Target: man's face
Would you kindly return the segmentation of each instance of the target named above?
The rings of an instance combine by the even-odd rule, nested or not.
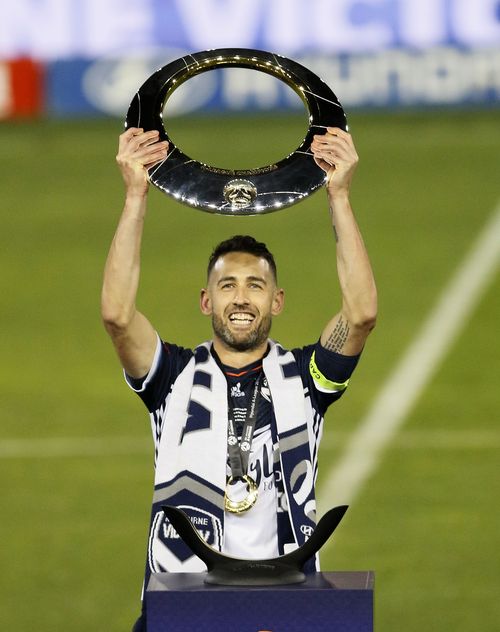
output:
[[[283,306],[283,290],[277,288],[271,268],[266,260],[247,253],[233,252],[219,258],[209,276],[207,289],[201,290],[201,311],[206,315],[211,315],[214,335],[226,348],[238,351],[246,351],[256,349],[267,340],[271,327],[272,317],[280,313]]]

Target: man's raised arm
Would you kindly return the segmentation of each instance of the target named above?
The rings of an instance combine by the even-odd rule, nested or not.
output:
[[[158,131],[145,132],[137,128],[130,128],[120,136],[118,152],[116,159],[125,184],[125,202],[122,214],[111,245],[105,267],[101,299],[101,314],[106,329],[112,340],[125,371],[132,377],[142,377],[148,373],[152,363],[156,346],[156,337],[155,330],[145,316],[136,309],[136,298],[140,274],[140,252],[144,221],[146,213],[148,188],[147,168],[165,159],[168,151],[168,142],[158,142]]]
[[[321,344],[326,348],[345,355],[355,355],[361,352],[367,337],[375,325],[377,313],[377,292],[372,270],[364,243],[350,204],[349,195],[351,181],[358,162],[358,157],[350,134],[338,128],[327,128],[326,134],[315,136],[311,147],[316,162],[327,174],[327,191],[333,228],[337,250],[337,269],[342,295],[342,308],[328,323],[321,335]]]

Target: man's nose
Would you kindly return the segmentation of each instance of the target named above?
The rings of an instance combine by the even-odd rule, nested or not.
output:
[[[247,293],[246,288],[242,287],[243,286],[240,286],[236,287],[235,292],[233,296],[233,303],[236,305],[247,305],[249,302]]]

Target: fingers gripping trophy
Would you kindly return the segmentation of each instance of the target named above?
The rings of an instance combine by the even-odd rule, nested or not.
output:
[[[369,260],[348,199],[351,181],[358,159],[341,104],[328,86],[304,66],[273,53],[249,49],[221,49],[189,54],[159,69],[137,90],[126,116],[126,131],[120,136],[117,160],[125,183],[126,203],[106,263],[102,296],[102,318],[118,354],[130,387],[144,400],[154,424],[157,455],[154,499],[149,541],[147,573],[163,570],[208,570],[207,583],[263,585],[304,581],[304,572],[315,568],[316,553],[331,534],[347,509],[346,505],[329,510],[316,526],[314,484],[322,422],[327,408],[343,394],[376,318],[376,289]],[[217,245],[209,260],[206,287],[199,298],[202,314],[212,317],[213,339],[189,351],[162,340],[148,319],[136,307],[140,262],[139,257],[149,184],[183,204],[210,213],[233,216],[259,215],[290,207],[326,185],[337,250],[337,269],[342,295],[341,308],[327,322],[317,343],[289,352],[269,338],[271,319],[283,309],[283,290],[278,287],[274,258],[265,245],[248,236],[236,236]],[[309,115],[309,128],[298,148],[278,162],[254,169],[231,170],[214,167],[186,155],[171,139],[161,116],[167,101],[179,85],[198,74],[225,67],[241,67],[267,73],[288,84],[301,98]],[[244,549],[244,531],[262,533],[263,546]],[[263,497],[260,473],[265,469],[272,479],[274,496]],[[181,450],[190,468],[174,468]],[[219,386],[224,395],[217,398],[210,396]]]

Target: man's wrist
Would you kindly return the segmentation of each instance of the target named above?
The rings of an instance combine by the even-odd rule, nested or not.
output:
[[[330,204],[339,203],[349,203],[350,196],[349,195],[349,191],[347,188],[343,188],[339,189],[331,187],[327,187],[327,193]]]
[[[147,204],[147,191],[143,192],[136,190],[127,190],[125,198],[124,207],[123,211],[126,216],[133,217],[142,221],[144,220],[146,214]]]
[[[133,187],[127,188],[125,195],[125,200],[134,203],[138,203],[137,202],[141,203],[147,198],[148,190],[148,185],[144,186],[138,187]]]

